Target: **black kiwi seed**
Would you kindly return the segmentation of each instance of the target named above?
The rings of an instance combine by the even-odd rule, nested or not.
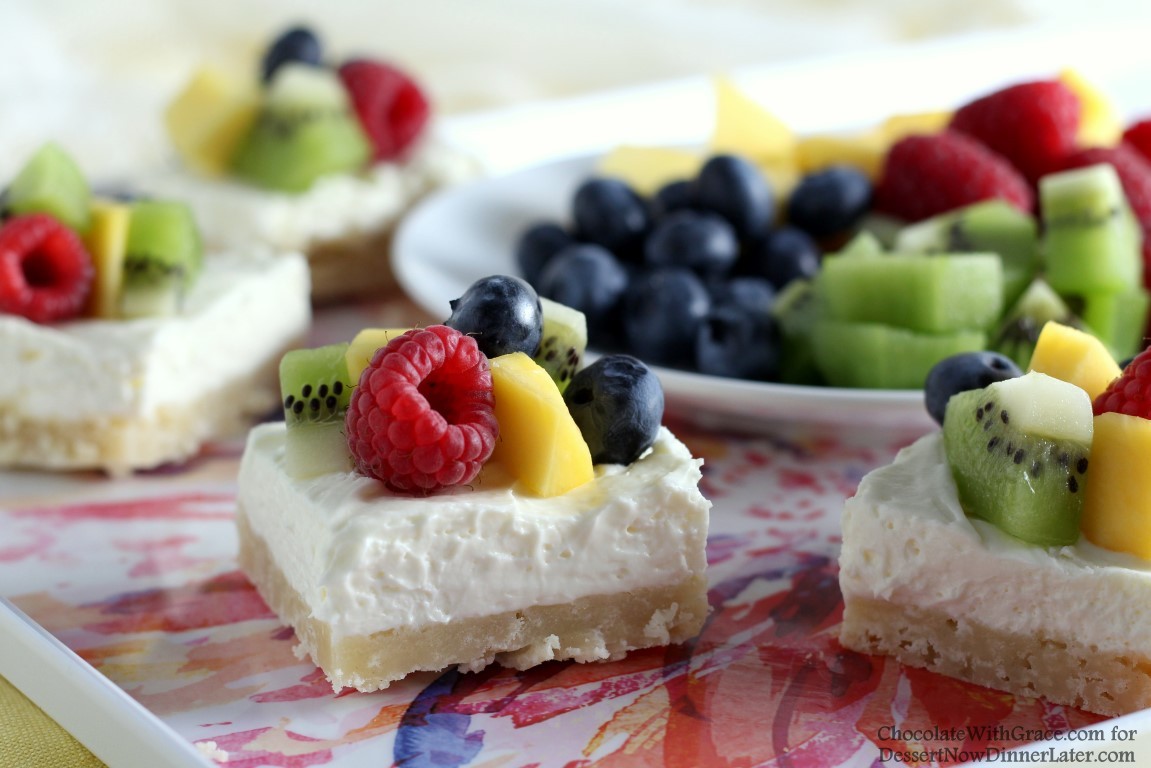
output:
[[[1014,454],[1013,461],[1016,465],[1021,464],[1025,456],[1025,451],[1022,449],[1018,449]]]
[[[311,384],[305,384],[301,390],[301,394],[303,398],[307,398],[311,397],[313,389]]]
[[[320,409],[321,404],[319,398],[312,398],[309,402],[309,408],[313,413],[317,413]]]
[[[1071,493],[1076,493],[1078,490],[1078,483],[1076,479],[1073,475],[1068,475],[1068,488]]]
[[[1000,412],[1000,417],[1001,421],[1005,424],[1009,424],[1009,416],[1008,411],[1004,410]]]
[[[982,405],[976,409],[975,413],[975,417],[976,421],[981,421],[984,414],[984,411]]]
[[[289,394],[285,399],[283,404],[285,409],[290,409],[294,406],[295,400],[294,395]]]
[[[325,399],[325,404],[328,409],[334,411],[336,407],[338,401],[335,395],[330,395]]]
[[[1015,448],[1012,442],[1008,441],[1005,448],[1005,454],[1009,455],[1014,454]]]
[[[304,409],[304,401],[298,400],[292,405],[292,410],[294,414],[298,415],[302,413]]]
[[[318,389],[317,393],[320,398],[326,398],[328,395],[328,384],[321,384]]]
[[[1044,465],[1038,460],[1037,460],[1032,463],[1031,470],[1031,475],[1036,478],[1042,475]]]
[[[333,385],[332,389],[332,393],[337,396],[341,395],[344,389],[343,382],[337,380]]]
[[[1085,457],[1081,457],[1076,464],[1076,469],[1081,475],[1086,473],[1088,466],[1088,459]]]
[[[1069,454],[1065,452],[1062,452],[1058,455],[1057,460],[1058,464],[1062,467],[1067,468],[1070,462],[1070,458]]]
[[[991,438],[987,444],[987,451],[992,451],[999,443],[1001,439],[997,436]]]

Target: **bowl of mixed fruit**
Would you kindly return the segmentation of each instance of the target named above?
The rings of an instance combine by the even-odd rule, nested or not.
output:
[[[1089,331],[1120,361],[1142,349],[1148,313],[1144,233],[1151,224],[1151,122],[1126,121],[1083,79],[1069,71],[1056,77],[1011,84],[944,112],[897,116],[856,135],[799,136],[725,80],[717,81],[717,124],[711,144],[701,151],[662,147],[621,147],[593,158],[570,159],[475,188],[470,207],[484,194],[503,199],[470,213],[475,226],[501,242],[505,261],[544,297],[584,312],[590,350],[632,354],[657,368],[671,402],[689,408],[723,401],[740,415],[837,421],[867,415],[884,424],[897,412],[921,426],[923,380],[935,362],[958,353],[993,350],[1027,368],[1039,331],[1050,319]],[[421,290],[399,264],[400,277],[419,299]],[[396,254],[404,259],[404,232]]]

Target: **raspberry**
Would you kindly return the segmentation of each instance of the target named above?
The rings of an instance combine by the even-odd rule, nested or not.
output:
[[[47,323],[76,317],[84,307],[95,275],[91,258],[76,234],[53,217],[41,212],[10,218],[0,226],[0,313],[16,314],[38,323]]]
[[[1062,164],[1063,169],[1078,168],[1106,162],[1114,167],[1119,177],[1126,197],[1143,232],[1142,252],[1144,264],[1144,284],[1151,288],[1151,161],[1127,144],[1121,144],[1115,147],[1082,149],[1065,157]]]
[[[1140,153],[1146,159],[1151,161],[1151,118],[1146,118],[1130,125],[1123,134],[1123,143]]]
[[[376,353],[353,392],[345,419],[349,448],[359,472],[382,481],[394,491],[409,493],[426,493],[442,487],[470,483],[493,452],[499,428],[493,410],[492,379],[488,363],[474,339],[444,325],[435,325],[407,332]]]
[[[343,64],[339,69],[339,75],[350,95],[361,124],[373,144],[375,161],[389,160],[401,157],[420,135],[429,118],[430,106],[422,91],[408,75],[391,65],[374,60],[358,59]]]
[[[1124,369],[1121,375],[1112,381],[1104,391],[1097,396],[1093,402],[1093,412],[1095,416],[1107,412],[1114,412],[1146,418],[1151,418],[1151,349],[1147,349],[1137,355]]]
[[[933,135],[914,135],[903,138],[894,144],[888,153],[875,192],[875,206],[877,210],[908,221],[916,221],[985,199],[1000,198],[1021,209],[1030,212],[1034,202],[1033,192],[1028,184],[1008,162],[969,137],[949,130]]]
[[[1006,159],[1031,183],[1035,184],[1041,176],[1055,169],[1060,159],[1074,149],[1082,111],[1078,96],[1063,82],[1056,80],[1044,80],[1018,84],[997,91],[964,105],[953,114],[949,128],[972,137]]]

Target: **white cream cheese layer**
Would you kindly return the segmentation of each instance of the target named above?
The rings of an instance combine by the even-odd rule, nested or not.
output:
[[[152,194],[185,201],[193,208],[209,246],[226,250],[244,250],[259,244],[280,250],[306,251],[313,243],[370,233],[393,224],[399,215],[424,194],[437,187],[471,178],[478,173],[474,162],[432,135],[423,141],[403,163],[381,162],[362,174],[338,174],[321,178],[306,191],[296,194],[269,191],[233,179],[201,177],[182,169],[162,173],[139,181],[139,185]]]
[[[483,484],[421,498],[390,494],[379,481],[348,472],[295,481],[283,469],[285,426],[278,423],[257,426],[250,434],[239,475],[239,504],[254,532],[265,540],[288,582],[306,601],[314,618],[329,623],[336,638],[512,611],[539,605],[564,604],[582,597],[678,583],[691,575],[704,573],[709,503],[698,491],[701,464],[668,430],[662,430],[652,450],[631,466],[597,466],[597,479],[563,496],[543,499],[515,494],[507,482],[485,469]]]
[[[0,316],[0,407],[26,418],[66,422],[106,416],[147,416],[163,405],[193,402],[230,381],[248,375],[307,332],[311,317],[307,264],[299,253],[255,258],[211,254],[178,316],[123,320],[81,320],[43,326],[12,315]]]
[[[870,598],[941,611],[956,619],[973,621],[993,629],[1057,639],[1070,636],[1105,651],[1118,652],[1138,647],[1145,652],[1151,632],[1151,562],[1094,546],[1083,537],[1073,546],[1046,548],[1025,544],[983,521],[969,518],[962,512],[942,444],[940,431],[925,436],[901,451],[892,464],[869,473],[844,508],[840,582],[844,597]]]

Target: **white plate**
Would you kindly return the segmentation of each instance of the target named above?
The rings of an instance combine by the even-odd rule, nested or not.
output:
[[[547,163],[457,187],[433,196],[409,215],[396,236],[392,262],[400,284],[418,304],[436,318],[450,315],[449,300],[459,297],[473,281],[490,274],[518,274],[513,253],[518,235],[532,222],[543,220],[566,222],[569,202],[576,186],[593,171],[594,157],[582,156]],[[931,429],[921,391],[865,390],[800,386],[737,380],[657,367],[670,413],[705,426],[761,431],[799,423],[846,427],[888,427],[915,430]]]

